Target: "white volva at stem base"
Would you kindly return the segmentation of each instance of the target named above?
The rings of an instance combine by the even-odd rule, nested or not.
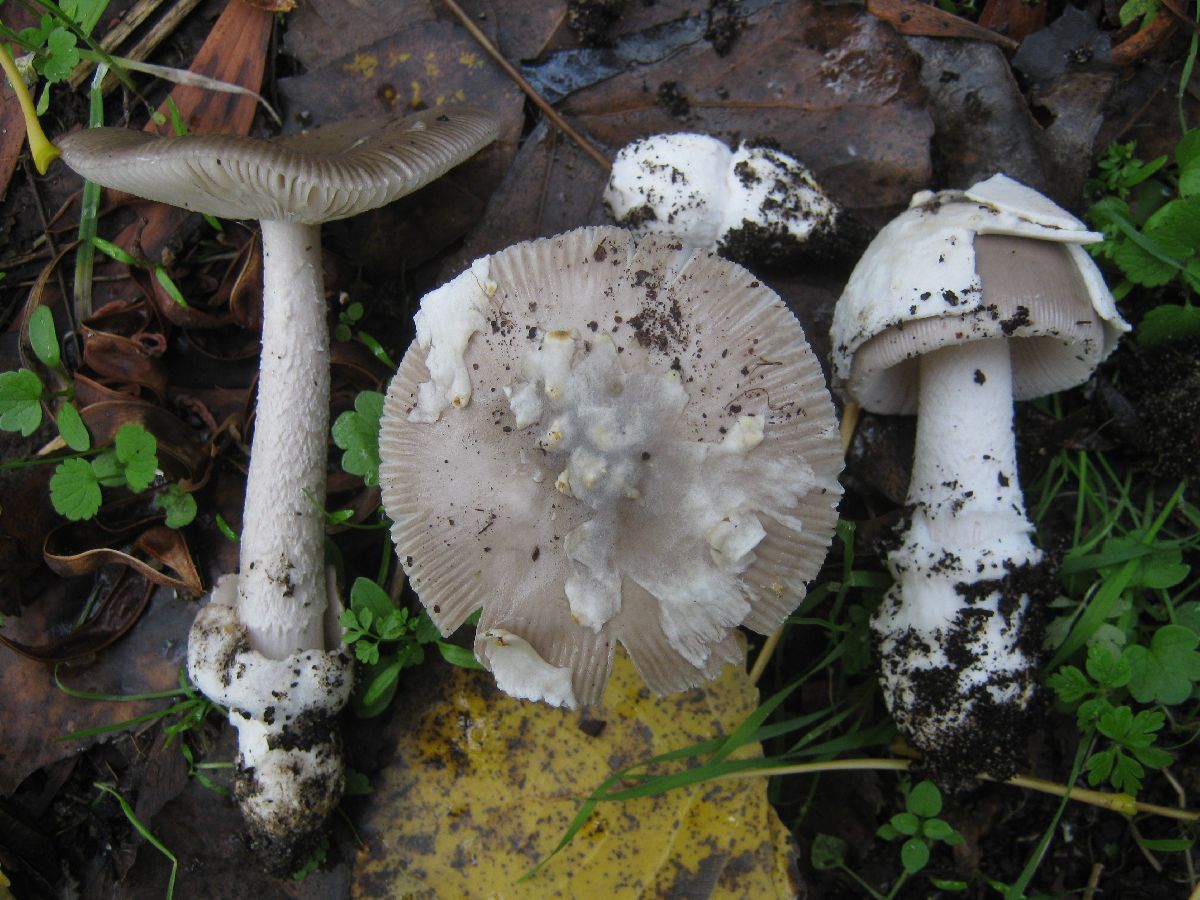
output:
[[[237,617],[247,627],[251,646],[270,658],[280,659],[298,650],[324,649],[324,618],[328,604],[324,561],[324,522],[321,509],[325,496],[330,391],[329,343],[322,272],[319,227],[266,221],[262,225],[264,265],[263,327],[257,405],[241,535]]]

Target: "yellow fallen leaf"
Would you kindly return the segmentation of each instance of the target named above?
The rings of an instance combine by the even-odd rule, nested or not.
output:
[[[518,883],[520,877],[553,850],[585,798],[615,770],[656,755],[733,731],[758,704],[757,691],[740,667],[730,666],[708,687],[665,698],[652,697],[624,653],[619,653],[602,704],[575,713],[515,700],[497,691],[488,673],[450,669],[440,689],[400,741],[394,762],[376,777],[371,806],[360,829],[365,842],[354,867],[354,898],[421,896],[464,898],[622,897],[643,896],[794,897],[799,891],[793,843],[766,799],[766,780],[748,779],[694,785],[655,797],[600,803],[582,831],[532,879]],[[736,755],[760,755],[754,744]]]

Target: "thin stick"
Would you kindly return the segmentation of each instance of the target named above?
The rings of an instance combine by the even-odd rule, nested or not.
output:
[[[750,684],[756,685],[761,678],[772,655],[783,634],[783,626],[780,626],[767,638],[756,659],[749,675]]]
[[[100,48],[107,53],[114,53],[116,48],[162,4],[165,0],[137,0],[137,2],[126,11],[124,15],[99,41]],[[77,90],[87,79],[95,63],[85,60],[74,69],[69,81],[72,90]]]
[[[1137,813],[1152,814],[1187,822],[1200,821],[1200,813],[1191,810],[1166,807],[1134,800],[1127,795],[1110,793],[1065,785],[1030,776],[1015,776],[1000,783],[1033,790],[1061,797],[1069,795],[1070,799],[1126,815]],[[885,770],[901,771],[909,769],[914,762],[910,760],[875,758],[863,758],[806,763],[729,773],[711,780],[719,780],[839,771]],[[985,780],[994,781],[986,776],[979,776]]]
[[[175,6],[168,10],[164,16],[152,25],[149,31],[122,55],[136,61],[144,60],[167,38],[174,32],[198,4],[200,0],[178,0]],[[117,86],[118,81],[115,75],[109,74],[102,87],[102,92],[107,95]]]
[[[593,145],[564,120],[560,114],[546,101],[520,73],[499,51],[490,40],[474,23],[455,0],[443,0],[444,4],[458,19],[463,26],[531,100],[546,116],[554,126],[562,131],[606,171],[611,170],[611,162]]]

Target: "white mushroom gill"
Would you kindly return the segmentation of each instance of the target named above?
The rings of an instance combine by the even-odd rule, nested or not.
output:
[[[454,296],[461,314],[439,313],[436,321],[476,323],[465,346],[458,325],[430,329],[428,345],[414,344],[389,391],[381,437],[381,482],[398,552],[422,601],[445,632],[454,629],[476,607],[484,608],[475,649],[505,691],[566,706],[597,700],[617,642],[623,643],[652,688],[663,693],[698,683],[741,655],[732,631],[740,624],[768,631],[799,603],[827,548],[836,516],[841,460],[832,408],[818,367],[792,314],[747,271],[716,257],[652,238],[637,245],[627,231],[596,227],[507,249],[486,261],[497,289],[487,298],[470,270],[435,293],[438,307]],[[464,392],[437,388],[438,410],[426,405],[437,368],[467,373],[469,405],[451,405]],[[531,667],[523,649],[519,659],[487,635],[518,636],[543,665]],[[571,692],[542,676],[551,670],[570,673]]]

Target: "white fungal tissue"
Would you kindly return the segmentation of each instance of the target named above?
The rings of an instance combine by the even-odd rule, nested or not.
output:
[[[616,157],[603,200],[615,220],[638,233],[677,237],[693,246],[711,248],[735,240],[739,232],[748,230],[772,237],[784,236],[799,245],[816,234],[830,234],[835,228],[839,210],[819,186],[810,171],[794,158],[774,148],[741,143],[735,151],[709,135],[683,133],[657,135],[633,142],[622,149]]]
[[[433,619],[448,633],[478,606],[484,608],[475,650],[509,693],[565,706],[594,702],[605,683],[616,643],[623,643],[652,688],[662,693],[694,685],[741,655],[733,630],[741,623],[768,632],[798,604],[827,547],[836,517],[841,459],[828,391],[798,324],[774,294],[735,264],[658,239],[635,244],[627,231],[595,227],[508,249],[487,262],[498,289],[482,308],[468,272],[437,292],[438,307],[450,296],[475,327],[464,345],[460,326],[432,331],[428,344],[416,343],[389,390],[381,437],[382,485],[399,557]],[[435,354],[440,368],[469,378],[453,395],[471,397],[469,405],[445,404],[439,417],[424,414]],[[565,670],[571,690],[556,681]]]

